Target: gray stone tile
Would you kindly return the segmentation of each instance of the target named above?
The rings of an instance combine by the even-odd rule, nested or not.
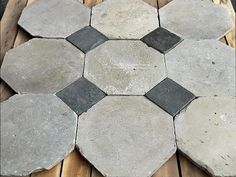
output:
[[[77,139],[76,144],[82,155],[94,165],[104,176],[149,177],[155,172],[174,154],[176,150],[174,130],[172,117],[143,96],[108,96],[79,117]]]
[[[77,123],[77,117],[75,113],[58,98],[54,95],[40,94],[28,94],[24,95],[16,95],[1,104],[1,176],[24,176],[28,175],[32,172],[50,169],[64,158],[74,149]]]
[[[179,36],[176,35],[163,28],[160,27],[156,29],[142,38],[141,40],[148,45],[148,46],[153,48],[157,50],[162,53],[166,53],[179,44],[182,40]]]
[[[6,55],[3,62],[1,70],[1,75],[2,79],[8,83],[16,92],[21,93],[55,93],[81,77],[82,75],[84,63],[84,54],[79,50],[68,42],[62,39],[33,39],[9,51]]]
[[[59,98],[63,101],[74,111],[78,114],[80,114],[86,111],[92,106],[102,99],[106,96],[106,94],[93,84],[84,78],[83,77],[78,80],[74,82],[70,85],[56,94]]]
[[[173,116],[174,116],[177,114],[191,102],[195,97],[192,93],[187,90],[172,80],[168,78],[167,78],[158,84],[151,90],[146,94],[146,97],[159,106],[167,112]]]
[[[108,0],[96,6],[92,10],[92,16],[91,25],[108,37],[110,39],[141,39],[145,35],[157,28],[159,26],[158,21],[157,9],[151,6],[145,2],[141,0],[134,0],[130,1],[124,0]]]
[[[233,23],[227,11],[219,5],[215,5],[212,1],[208,0],[174,0],[163,7],[159,10],[161,26],[171,31],[185,39],[198,39],[196,40],[205,39],[219,39],[232,29]]]
[[[84,76],[100,88],[109,95],[143,95],[156,85],[158,83],[166,77],[166,70],[164,60],[164,56],[156,50],[149,47],[141,41],[131,40],[109,40],[100,46],[91,51],[86,55],[85,64],[85,69]]]
[[[190,158],[201,167],[207,170],[213,176],[221,177],[225,176],[232,177],[236,176],[236,131],[235,97],[200,97],[192,102],[188,108],[176,117],[175,121],[175,125],[177,141],[178,148],[186,155]]]
[[[33,36],[39,37],[56,38],[65,38],[71,34],[84,27],[89,25],[90,18],[90,14],[91,10],[83,5],[77,0],[37,0],[30,5],[26,7],[23,11],[19,20],[18,24]]]
[[[68,41],[85,53],[86,53],[108,40],[108,38],[98,31],[92,27],[91,26],[87,26],[69,36],[69,37],[66,38],[67,40]]]
[[[172,79],[179,84],[196,95],[197,96],[212,96],[216,95],[223,96],[235,96],[235,50],[218,41],[214,40],[207,40],[199,41],[189,40],[185,40],[175,48],[165,55],[168,74],[168,77]]]

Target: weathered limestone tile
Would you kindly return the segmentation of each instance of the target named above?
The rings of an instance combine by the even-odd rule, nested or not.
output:
[[[229,32],[233,25],[233,23],[227,11],[221,7],[213,3],[209,0],[174,0],[159,10],[161,26],[170,30],[179,35],[185,39],[219,39],[224,36],[228,32]]]
[[[188,90],[192,92],[197,96],[212,96],[216,95],[225,96],[235,96],[235,51],[233,48],[229,47],[222,43],[215,40],[194,41],[192,40],[185,40],[175,48],[165,55],[166,60],[168,75],[168,77],[172,79],[182,86]]]
[[[33,39],[16,48],[9,51],[6,55],[3,62],[1,70],[1,76],[16,92],[25,93],[54,93],[64,88],[82,76],[83,69],[84,63],[84,54],[70,43],[62,39]]]
[[[235,97],[200,97],[192,102],[188,108],[177,116],[175,120],[175,125],[177,140],[177,144],[179,149],[196,163],[200,166],[205,169],[214,176],[219,177],[236,177],[236,128]]]
[[[77,0],[38,0],[33,3],[24,9],[20,18],[18,24],[33,36],[41,37],[54,38],[65,38],[71,34],[84,27],[89,25],[90,17],[90,9],[86,7]]]
[[[144,97],[142,96],[108,96],[99,102],[86,112],[82,114],[79,118],[77,140],[76,144],[82,155],[90,161],[104,176],[131,177],[149,177],[156,171],[174,154],[176,150],[174,130],[172,117],[164,111]]]
[[[57,97],[53,95],[41,94],[27,94],[25,95],[16,95],[1,104],[1,175],[10,176],[25,176],[33,172],[51,168],[55,165],[71,152],[74,148],[75,144],[77,117],[75,113]]]
[[[164,56],[160,53],[154,49],[148,47],[147,45],[140,41],[132,40],[128,41],[122,40],[110,40],[88,53],[85,60],[85,69],[84,76],[100,88],[106,93],[110,95],[143,95],[156,85],[158,83],[166,77],[166,72],[164,60]]]
[[[191,102],[195,97],[192,93],[187,90],[172,80],[168,78],[167,78],[158,84],[145,95],[146,97],[159,106],[167,112],[173,116],[175,116],[177,114]]]
[[[86,111],[92,106],[102,99],[106,96],[106,94],[93,84],[84,78],[83,77],[78,80],[74,82],[67,87],[56,94],[59,98],[63,101],[74,111],[78,114],[80,114]]]
[[[101,32],[109,38],[112,39],[139,39],[141,38],[158,27],[158,20],[157,9],[151,6],[145,2],[141,0],[134,0],[130,1],[124,0],[107,0],[93,8],[92,13],[91,25]]]

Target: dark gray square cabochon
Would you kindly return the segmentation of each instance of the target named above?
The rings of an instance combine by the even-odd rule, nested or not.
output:
[[[168,78],[166,78],[147,93],[145,96],[153,102],[159,106],[167,112],[173,116],[175,116],[177,114],[188,105],[191,101],[195,99],[195,98],[194,94],[184,88],[172,80]]]
[[[76,32],[67,37],[66,40],[68,41],[85,53],[86,53],[108,40],[108,38],[104,35],[98,31],[94,28],[90,26],[87,26]]]
[[[79,115],[80,114],[86,111],[95,104],[106,96],[107,95],[96,86],[95,85],[84,78],[82,77],[64,89],[57,93],[55,94],[63,101],[75,112]]]
[[[172,49],[180,43],[183,39],[176,35],[161,27],[159,27],[142,38],[141,41],[142,41],[148,45],[148,46],[153,48],[157,50],[162,53],[166,53]]]

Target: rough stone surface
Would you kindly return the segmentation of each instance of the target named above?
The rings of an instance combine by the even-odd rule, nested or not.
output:
[[[70,108],[78,114],[80,114],[86,111],[92,106],[102,99],[106,96],[104,92],[103,92],[97,87],[93,84],[84,78],[83,77],[78,80],[74,82],[70,85],[56,94],[59,98],[65,102]]]
[[[91,50],[100,45],[109,39],[101,33],[92,27],[90,26],[88,26],[74,33],[68,37],[67,38],[68,41],[70,42],[85,53],[86,53]]]
[[[236,171],[236,128],[235,97],[202,97],[197,99],[191,103],[187,110],[178,115],[175,120],[175,124],[177,140],[177,144],[179,149],[196,163],[206,170],[214,176],[219,177],[236,177]]]
[[[53,95],[28,94],[24,95],[16,95],[1,104],[1,175],[10,176],[25,176],[33,172],[51,168],[55,165],[71,152],[74,148],[75,144],[77,117],[75,113],[58,98]]]
[[[175,138],[172,117],[166,113],[157,106],[142,96],[108,96],[102,100],[85,113],[80,116],[78,125],[77,146],[84,157],[85,157],[105,176],[130,177],[149,177],[165,163],[176,151]]]
[[[173,50],[166,54],[166,60],[168,75],[168,77],[172,79],[182,86],[188,90],[192,92],[197,96],[212,96],[216,95],[225,96],[235,96],[235,52],[233,48],[229,47],[222,43],[214,40],[195,41],[189,40],[185,40],[180,44]]]
[[[218,39],[222,37],[232,28],[233,24],[231,19],[227,11],[223,8],[218,5],[216,5],[209,0],[174,0],[159,10],[160,16],[161,26],[170,30],[179,35],[185,39]]]
[[[159,106],[173,116],[174,116],[178,113],[190,103],[195,97],[192,93],[187,90],[172,80],[168,78],[167,78],[161,82],[146,94],[145,96],[153,102]]]
[[[68,42],[62,39],[58,40],[54,39],[33,39],[28,42],[23,44],[16,48],[9,51],[6,55],[3,62],[1,70],[1,76],[16,92],[25,93],[54,93],[62,89],[67,86],[74,81],[78,79],[82,76],[84,61],[84,54],[75,47]]]
[[[134,41],[112,40],[106,42],[102,45],[93,50],[87,54],[85,62],[85,77],[96,85],[109,95],[117,94],[120,95],[143,95],[156,85],[158,83],[166,77],[166,71],[164,61],[164,56],[160,53],[154,49],[148,47],[147,45],[140,41]]]
[[[28,6],[24,9],[20,18],[18,24],[22,27],[33,36],[36,36],[52,38],[65,38],[71,34],[84,27],[89,25],[90,17],[90,9],[86,7],[77,0],[37,0],[37,1]]]
[[[124,0],[108,0],[94,7],[92,11],[92,16],[91,25],[97,29],[109,38],[112,39],[138,39],[142,38],[142,37],[155,29],[160,25],[158,25],[157,10],[145,2],[141,0],[134,0],[130,1]]]

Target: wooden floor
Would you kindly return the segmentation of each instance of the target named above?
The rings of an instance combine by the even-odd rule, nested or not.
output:
[[[1,63],[5,54],[8,50],[21,44],[31,39],[31,36],[17,26],[17,22],[23,8],[31,3],[36,0],[10,0],[7,6],[1,21],[1,54],[0,63]],[[102,177],[102,175],[93,167],[81,156],[77,150],[74,150],[67,158],[58,164],[52,169],[49,171],[45,171],[31,174],[30,177]],[[153,177],[209,177],[209,176],[193,164],[180,153],[178,152],[156,172]],[[1,81],[0,85],[1,101],[3,101],[7,99],[16,93],[2,81]],[[213,0],[215,3],[220,4],[228,10],[234,22],[235,22],[235,13],[233,10],[231,2],[228,0]],[[232,47],[235,47],[235,27],[231,32],[226,35],[221,41]],[[172,0],[144,0],[155,7],[160,8]],[[103,0],[82,0],[80,1],[90,7],[94,6],[96,3],[100,3]]]

